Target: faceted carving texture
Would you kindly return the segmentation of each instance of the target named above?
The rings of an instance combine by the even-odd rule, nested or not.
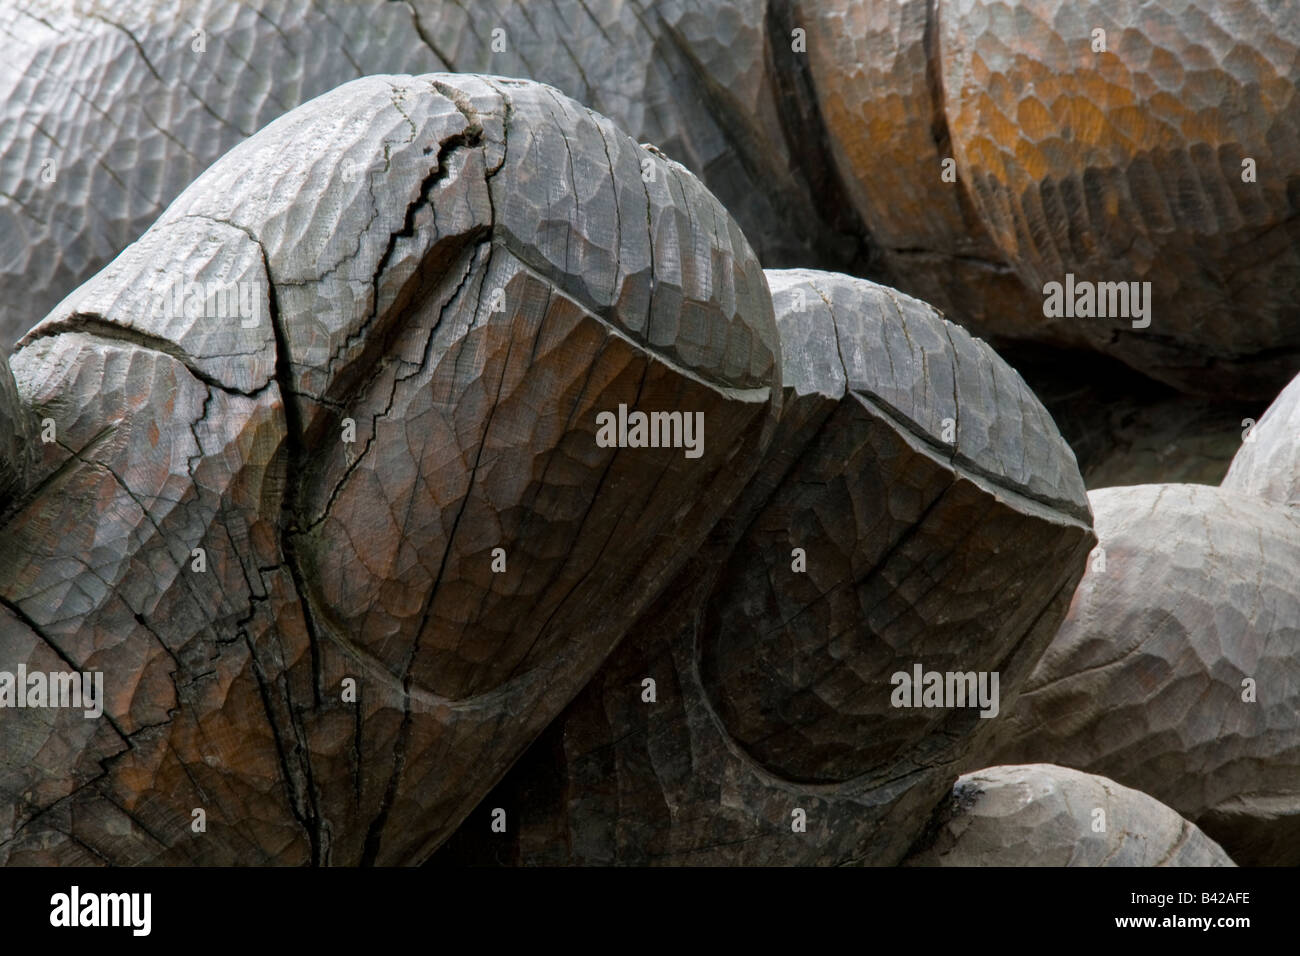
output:
[[[986,762],[1015,763],[1049,759],[1144,791],[1197,824],[1242,864],[1294,864],[1300,861],[1300,693],[1296,648],[1300,633],[1300,598],[1295,585],[1300,559],[1300,512],[1285,506],[1200,485],[1149,485],[1090,492],[1099,543],[1063,624],[983,757]]]
[[[768,272],[781,338],[784,391],[780,426],[756,477],[695,559],[632,630],[602,670],[439,855],[446,862],[766,864],[897,863],[952,780],[955,764],[996,722],[971,709],[893,709],[891,674],[902,669],[999,671],[1002,706],[1006,707],[1056,629],[1093,541],[1083,486],[1072,455],[1025,384],[989,349],[918,301],[865,281],[818,272]],[[514,838],[488,832],[487,809],[500,806],[514,815]],[[807,572],[791,567],[795,547],[806,551]],[[656,702],[643,701],[645,679],[655,680]],[[792,829],[796,809],[806,814],[806,833]],[[955,444],[945,440],[945,420],[955,421]]]
[[[809,32],[808,57],[834,160],[886,265],[902,288],[932,301],[982,336],[1100,350],[1184,391],[1258,399],[1268,397],[1294,373],[1300,349],[1296,302],[1300,296],[1300,182],[1294,173],[1300,154],[1300,23],[1294,4],[1241,0],[1099,0],[1082,4],[1057,0],[904,0],[803,0],[795,5]],[[1134,329],[1131,318],[1046,318],[1043,284],[1064,281],[1068,272],[1087,282],[1151,282],[1151,327]]]
[[[1090,282],[1151,282],[1151,327],[1134,330],[1129,319],[1038,319],[1052,339],[1081,336],[1155,378],[1208,394],[1268,395],[1294,374],[1300,349],[1300,178],[1296,173],[1300,149],[1300,22],[1295,4],[1248,0],[1147,0],[1139,2],[1036,0],[960,0],[936,6],[944,110],[958,167],[982,224],[1030,289],[1072,274]],[[1243,160],[1254,162],[1254,181],[1243,181]]]
[[[1249,428],[1221,486],[1226,491],[1300,507],[1300,377],[1296,377],[1282,392],[1253,427]]]
[[[981,223],[963,185],[940,178],[953,153],[944,110],[936,29],[937,14],[933,0],[903,0],[889,3],[872,0],[796,0],[797,20],[808,28],[808,63],[827,130],[832,156],[888,270],[901,289],[925,299],[981,335],[1020,338],[1032,329],[1033,315],[1041,311],[1041,296],[1021,282]]]
[[[0,670],[102,669],[109,692],[102,721],[63,711],[8,712],[0,728],[0,863],[401,863],[425,860],[549,724],[485,805],[521,808],[522,828],[490,847],[463,830],[442,857],[539,862],[894,863],[922,836],[945,861],[1140,860],[1131,836],[1171,863],[1219,859],[1161,804],[1117,796],[1138,822],[1108,838],[1075,840],[1056,800],[1136,785],[1202,827],[1244,863],[1298,863],[1296,656],[1300,391],[1294,381],[1243,440],[1240,427],[1296,372],[1300,291],[1300,21],[1292,4],[1245,0],[955,0],[637,0],[627,3],[419,0],[104,0],[87,5],[0,0],[0,347],[22,338],[0,381]],[[1090,348],[1204,400],[1033,383],[1079,452],[1090,486],[1151,479],[1217,481],[1237,451],[1221,489],[1166,484],[1094,494],[1102,547],[1069,605],[1094,536],[1076,458],[1034,394],[994,351],[907,294],[828,272],[761,272],[742,225],[766,264],[822,264],[890,278],[994,341],[1043,343],[1061,365]],[[1004,715],[890,707],[890,674],[913,667],[1000,672]],[[1045,318],[1040,288],[1069,272],[1082,281],[1152,283],[1152,321]],[[620,407],[704,415],[703,454],[597,445],[596,415]],[[973,810],[925,822],[958,770],[1033,759],[1105,774],[1117,785],[1058,768],[993,767]],[[1051,795],[1002,825],[982,813],[1027,790]],[[203,840],[188,829],[194,807],[209,815]]]
[[[948,801],[938,812],[924,846],[908,858],[906,866],[1072,866],[1105,867],[1234,866],[1227,853],[1197,827],[1151,797],[1101,777],[1051,765],[997,766],[961,776]]]
[[[7,0],[0,6],[0,220],[0,348],[6,348],[63,297],[139,236],[189,183],[216,159],[283,113],[358,76],[448,70],[526,77],[555,86],[696,171],[752,236],[765,262],[778,265],[817,262],[842,268],[865,256],[861,225],[840,195],[807,78],[800,74],[783,25],[784,5],[758,0],[644,0],[614,5],[562,0],[540,9],[522,0],[410,0],[97,0],[86,14],[76,4]],[[54,163],[54,181],[45,180],[47,159]]]
[[[1300,185],[1294,171],[1300,158],[1300,21],[1292,3],[1260,0],[959,0],[652,0],[618,3],[422,0],[98,0],[88,12],[70,4],[7,0],[0,7],[0,157],[0,345],[8,345],[63,296],[129,244],[194,177],[224,152],[292,107],[360,75],[444,69],[528,77],[554,85],[695,170],[745,228],[766,266],[824,266],[891,281],[998,344],[1026,340],[1102,351],[1184,391],[1266,400],[1294,374],[1300,352]],[[1151,327],[1134,330],[1129,318],[1046,318],[1041,287],[1070,273],[1087,282],[1152,282]],[[1242,181],[1244,160],[1252,161],[1254,181]]]
[[[9,711],[0,726],[0,860],[10,863],[411,863],[425,858],[589,678],[632,620],[670,581],[744,484],[779,412],[778,343],[766,281],[742,233],[718,203],[683,167],[640,148],[604,118],[532,82],[436,74],[358,79],[286,115],[230,152],[184,192],[142,238],[26,336],[12,363],[20,404],[58,425],[26,493],[5,516],[0,571],[0,668],[103,670],[108,694],[102,721],[64,710]],[[707,430],[698,459],[678,448],[616,449],[596,444],[596,414],[619,406],[703,413]],[[206,810],[207,833],[191,833],[191,809]],[[504,549],[505,573],[492,573],[493,548]]]

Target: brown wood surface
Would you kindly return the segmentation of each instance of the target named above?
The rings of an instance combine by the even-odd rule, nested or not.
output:
[[[1032,394],[994,352],[914,299],[868,282],[821,272],[768,272],[781,338],[784,392],[780,429],[756,478],[677,581],[638,622],[596,677],[471,816],[439,855],[441,862],[560,864],[890,864],[900,862],[955,776],[957,763],[997,722],[971,709],[893,709],[891,674],[922,664],[926,670],[999,671],[1001,706],[1007,706],[1056,630],[1093,541],[1081,478],[1072,455]],[[490,831],[490,812],[500,806],[517,822],[505,835]],[[792,548],[806,550],[807,572],[792,571]],[[955,443],[944,443],[944,419],[956,419]],[[656,681],[657,701],[643,700],[645,679]],[[806,832],[793,829],[795,810],[806,813]]]
[[[10,710],[0,722],[4,863],[415,863],[428,854],[588,679],[634,617],[677,572],[744,484],[778,409],[777,339],[766,281],[742,233],[714,198],[681,166],[644,151],[606,119],[533,82],[436,75],[360,79],[288,114],[231,152],[195,182],[136,244],[31,331],[11,361],[21,404],[55,420],[57,435],[5,523],[0,568],[0,666],[65,664],[105,673],[107,701],[102,721],[66,710]],[[682,448],[601,448],[595,440],[597,413],[620,406],[704,414],[703,454],[689,459]],[[153,308],[151,290],[174,279],[251,284],[261,297],[259,316],[187,316]],[[207,833],[190,830],[193,808],[206,810]],[[506,572],[492,573],[493,548],[505,549]],[[346,677],[357,680],[357,703],[342,699]],[[194,571],[192,549],[205,549],[206,570]]]

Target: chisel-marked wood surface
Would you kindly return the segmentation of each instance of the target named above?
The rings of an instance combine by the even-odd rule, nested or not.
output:
[[[964,672],[1000,668],[1003,693],[1013,693],[1017,666],[1029,666],[1054,631],[1054,616],[1043,612],[1053,600],[1068,600],[1090,540],[1085,494],[1073,455],[1028,387],[986,345],[943,320],[926,304],[886,288],[835,274],[768,272],[781,332],[788,406],[821,412],[778,447],[784,454],[806,441],[727,559],[700,626],[701,677],[728,732],[764,766],[793,779],[825,783],[896,772],[899,756],[913,750],[938,754],[988,721],[960,712],[894,709],[886,693],[891,675],[921,662],[927,670]],[[807,555],[807,572],[791,572],[796,547]]]
[[[984,227],[1031,290],[1070,275],[1087,282],[1151,282],[1150,327],[1134,329],[1131,317],[1037,319],[1052,339],[1078,336],[1164,382],[1218,396],[1269,397],[1292,377],[1300,358],[1300,182],[1296,176],[1300,154],[1300,5],[1259,0],[1092,0],[959,0],[935,5],[944,112],[960,174]]]
[[[886,268],[901,289],[924,299],[980,336],[1026,337],[1041,309],[1041,295],[1022,283],[984,228],[957,173],[945,116],[937,49],[937,8],[933,0],[796,0],[796,20],[808,30],[807,60],[836,166]]]
[[[1174,808],[1219,842],[1240,865],[1300,863],[1300,661],[1300,595],[1296,588],[1296,569],[1300,567],[1300,513],[1286,506],[1200,485],[1148,485],[1091,492],[1099,544],[1061,628],[983,756],[987,762],[1012,763],[1051,760],[1137,788]]]
[[[837,183],[809,82],[790,46],[787,4],[755,0],[646,0],[617,4],[562,0],[542,6],[523,0],[345,0],[97,0],[91,5],[4,0],[0,4],[0,223],[0,348],[7,348],[51,307],[137,238],[190,182],[224,153],[292,108],[359,76],[444,70],[530,78],[553,86],[607,116],[639,140],[653,142],[701,176],[745,229],[767,264],[846,267],[866,257],[864,230]],[[364,182],[363,157],[352,157]]]
[[[1038,866],[1121,867],[1234,866],[1225,851],[1198,828],[1159,801],[1102,777],[1047,764],[993,767],[960,776],[917,850],[904,863],[911,866]]]
[[[10,710],[0,724],[0,860],[9,863],[415,863],[426,857],[589,678],[638,612],[672,579],[749,478],[779,411],[778,343],[766,281],[739,227],[685,168],[643,150],[608,122],[550,88],[527,82],[442,74],[359,79],[286,115],[215,163],[139,241],[27,335],[12,361],[21,405],[58,427],[5,526],[0,565],[0,669],[102,671],[103,719],[64,709]],[[694,447],[618,447],[597,440],[597,416],[621,407],[703,416]],[[192,829],[194,809],[205,811],[206,831]]]
[[[952,780],[954,764],[997,720],[974,707],[893,707],[893,674],[914,669],[998,673],[1000,704],[1006,706],[1056,630],[1093,541],[1083,485],[1072,455],[1037,401],[993,352],[916,300],[868,282],[819,272],[768,272],[781,336],[784,392],[781,424],[759,473],[690,566],[633,629],[591,684],[469,819],[440,856],[442,860],[546,863],[897,863]],[[513,836],[490,833],[487,815],[496,806],[515,816]]]
[[[34,418],[21,401],[8,362],[0,357],[0,512],[9,509],[11,496],[25,487],[28,473],[34,462],[36,429]]]
[[[7,348],[54,305],[140,236],[190,183],[225,152],[294,107],[364,73],[426,72],[445,68],[412,30],[410,10],[400,3],[340,4],[233,2],[229,0],[100,0],[85,4],[8,0],[0,6],[0,116],[0,195],[0,348]]]
[[[1300,864],[1300,703],[1294,651],[1300,628],[1300,179],[1300,9],[1295,0],[629,0],[482,0],[0,0],[0,863],[390,864],[453,860],[540,863],[898,863],[922,846],[979,859],[1065,852],[1069,819],[1028,811],[1003,830],[940,806],[957,773],[985,766],[1002,798],[1138,786],[1248,863]],[[1078,841],[1076,860],[1127,861],[1140,837],[1175,861],[1196,841],[1156,803],[1138,827]],[[1096,545],[1087,487],[1157,481],[1100,495]]]
[[[1281,393],[1254,425],[1249,428],[1221,486],[1227,492],[1293,505],[1300,506],[1300,377],[1296,377]]]
[[[993,342],[1030,341],[1102,351],[1186,392],[1268,399],[1295,373],[1300,345],[1295,303],[1300,298],[1298,32],[1295,0],[1098,0],[1080,5],[1053,0],[905,0],[637,0],[627,3],[419,0],[99,0],[92,6],[4,0],[0,11],[0,337],[5,346],[136,237],[210,162],[287,110],[358,75],[443,69],[528,77],[552,84],[695,170],[744,227],[765,265],[827,267],[895,282]],[[1134,315],[1048,317],[1042,287],[1069,274],[1086,283],[1151,283],[1150,326],[1133,328]]]

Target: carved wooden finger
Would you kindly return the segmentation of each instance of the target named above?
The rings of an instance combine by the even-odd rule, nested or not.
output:
[[[1041,296],[1022,282],[986,231],[957,173],[945,115],[938,49],[936,5],[930,0],[799,0],[795,19],[808,30],[807,61],[827,131],[830,151],[852,199],[899,288],[927,300],[980,336],[1024,337],[1033,332],[1034,316],[1041,310]]]
[[[801,25],[788,0],[717,0],[616,4],[562,0],[542,8],[527,0],[457,3],[450,0],[412,0],[420,31],[454,70],[522,76],[548,83],[610,118],[639,139],[652,143],[696,173],[736,219],[766,266],[815,265],[838,268],[863,268],[869,251],[864,229],[834,167],[805,60],[806,42],[795,42],[793,30]]]
[[[1257,422],[1251,422],[1244,434],[1242,443],[1221,485],[1225,491],[1293,505],[1300,505],[1300,377],[1296,377],[1281,393]]]
[[[946,322],[925,304],[880,286],[840,276],[796,271],[768,273],[782,337],[789,425],[777,449],[794,461],[748,523],[708,600],[699,635],[701,679],[730,735],[763,766],[790,779],[822,783],[896,774],[900,755],[916,751],[938,758],[952,738],[960,739],[988,721],[927,709],[898,711],[884,692],[891,675],[918,662],[940,672],[1000,669],[1007,693],[1014,693],[1018,661],[1034,660],[1054,626],[1044,609],[1071,592],[1091,541],[1084,492],[1073,455],[1028,387],[986,345]],[[807,573],[791,572],[796,547],[806,553]]]
[[[446,68],[533,77],[553,84],[695,169],[745,228],[768,266],[820,265],[893,279],[984,336],[1096,348],[1185,391],[1267,398],[1294,373],[1300,346],[1295,319],[1300,229],[1292,170],[1300,150],[1293,99],[1300,34],[1289,8],[1250,0],[1179,3],[938,3],[865,0],[709,0],[705,4],[595,5],[565,1],[538,11],[520,0],[462,4],[440,0],[353,3],[99,0],[91,10],[30,0],[7,0],[0,8],[0,97],[6,119],[0,145],[0,344],[6,344],[137,236],[190,180],[221,154],[289,108],[359,74]],[[1152,282],[1151,326],[1133,328],[1133,319],[1045,317],[1042,287],[1068,274],[1088,283]]]
[[[1224,850],[1195,826],[1153,798],[1102,777],[1047,764],[997,766],[960,776],[947,802],[939,809],[923,842],[904,863],[911,866],[1101,866],[1109,867],[1234,866]]]
[[[1022,279],[1035,291],[1071,276],[1090,283],[1151,282],[1149,328],[1134,327],[1134,317],[1035,319],[1053,340],[1083,334],[1091,343],[1150,375],[1189,391],[1268,397],[1294,374],[1300,355],[1300,202],[1293,173],[1300,154],[1300,114],[1295,107],[1295,86],[1300,77],[1300,22],[1294,6],[1249,0],[1162,2],[960,0],[936,7],[944,111],[958,168],[982,223]]]
[[[808,60],[836,164],[887,266],[906,290],[926,297],[981,335],[1100,350],[1185,391],[1253,399],[1269,396],[1293,374],[1300,350],[1296,319],[1299,221],[1292,171],[1300,154],[1300,127],[1293,106],[1300,36],[1291,8],[1253,1],[1174,3],[963,0],[957,3],[808,0],[797,5],[797,17],[809,30]],[[1102,288],[1108,312],[1074,310],[1048,315],[1045,284],[1067,282],[1067,273],[1082,283],[1151,283],[1145,316]]]
[[[1294,585],[1300,562],[1300,514],[1286,506],[1200,485],[1150,485],[1091,492],[1099,543],[1064,623],[982,758],[999,764],[1048,760],[1104,776],[1152,795],[1200,826],[1242,864],[1295,864],[1300,858],[1300,686],[1295,649],[1300,633],[1300,597]]]
[[[766,282],[738,226],[685,168],[643,150],[610,123],[550,88],[528,82],[442,74],[359,79],[284,116],[225,156],[183,193],[141,239],[27,335],[12,361],[22,403],[55,419],[57,432],[19,510],[7,519],[0,565],[0,670],[50,663],[105,674],[103,720],[64,710],[9,711],[1,725],[0,802],[15,809],[0,831],[0,858],[8,862],[411,863],[425,858],[592,674],[637,613],[674,577],[756,467],[780,406],[777,340]],[[605,442],[600,416],[621,409],[692,417],[651,447]],[[206,831],[193,831],[193,810],[204,811]]]
[[[895,675],[922,672],[997,672],[999,699],[1009,701],[1056,629],[1094,539],[1075,460],[1036,399],[991,350],[914,299],[870,283],[830,273],[768,272],[778,318],[785,394],[780,427],[758,475],[691,565],[637,625],[590,685],[464,826],[442,858],[559,863],[892,863],[900,860],[950,781],[949,769],[991,724],[973,698],[955,707],[897,707]],[[496,806],[516,815],[513,838],[489,832],[488,811]]]

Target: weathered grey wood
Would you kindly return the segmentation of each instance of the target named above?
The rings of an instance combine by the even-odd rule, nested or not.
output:
[[[1093,540],[1083,487],[1072,455],[1031,393],[991,350],[914,299],[865,281],[815,272],[768,272],[781,338],[784,392],[780,427],[757,477],[680,578],[640,620],[594,680],[470,818],[441,856],[443,860],[545,863],[896,863],[902,858],[951,781],[950,768],[996,722],[971,709],[891,707],[892,675],[921,663],[926,670],[999,671],[1001,701],[1010,701],[1058,626]],[[520,822],[505,836],[490,832],[488,813],[500,806]],[[806,551],[807,572],[792,571],[794,548]],[[955,444],[944,442],[945,418],[955,418]],[[657,701],[643,701],[645,679],[656,681]],[[806,812],[807,832],[792,830],[795,810]]]
[[[890,279],[987,337],[1098,350],[1188,392],[1268,398],[1295,373],[1300,347],[1295,301],[1300,300],[1300,216],[1289,176],[1300,157],[1300,130],[1293,107],[1300,36],[1292,7],[1254,1],[1023,3],[831,0],[641,0],[613,5],[560,0],[540,8],[521,0],[312,2],[308,0],[98,0],[91,11],[33,0],[7,0],[0,8],[0,97],[0,346],[8,343],[136,237],[181,189],[218,156],[286,110],[359,74],[446,69],[528,77],[550,83],[676,157],[701,176],[747,231],[767,266],[826,266]],[[1129,319],[1047,319],[1041,288],[1069,272],[1088,282],[1151,281],[1155,297],[1151,328],[1134,330]],[[1242,182],[1241,160],[1254,160],[1256,182]],[[1108,31],[1106,52],[1092,52],[1098,28]],[[956,182],[940,178],[948,159],[955,161]],[[57,178],[45,181],[46,160],[56,162]]]
[[[1064,866],[1113,867],[1234,866],[1224,850],[1195,826],[1153,798],[1102,777],[1047,764],[992,767],[961,776],[953,787],[949,800],[939,809],[921,846],[904,863],[911,866]]]
[[[642,149],[609,122],[546,86],[520,81],[442,74],[358,79],[284,116],[225,156],[183,193],[140,240],[27,334],[12,361],[21,403],[58,424],[21,507],[5,521],[0,567],[0,670],[54,656],[79,669],[104,671],[108,699],[102,721],[64,710],[5,712],[0,749],[25,759],[0,766],[0,858],[6,862],[415,863],[426,857],[591,675],[631,621],[675,575],[753,472],[779,409],[778,343],[766,281],[742,233],[714,198],[681,166]],[[620,406],[704,415],[698,457],[680,447],[616,448],[597,444],[597,414]],[[193,315],[153,296],[176,281],[248,285],[257,308]],[[206,810],[207,832],[190,830],[193,808]],[[356,703],[343,699],[345,678],[357,682]]]
[[[1245,436],[1221,485],[1226,492],[1257,497],[1291,505],[1300,505],[1300,377],[1296,377],[1281,393]]]
[[[890,706],[889,676],[918,662],[938,671],[970,671],[1000,660],[1004,692],[1014,693],[1016,661],[1034,660],[1055,625],[1037,618],[1055,598],[1068,599],[1091,541],[1083,486],[1073,455],[1025,383],[988,348],[920,302],[882,286],[833,274],[768,271],[781,334],[787,411],[812,419],[790,424],[777,441],[782,456],[798,454],[753,516],[719,575],[699,633],[701,678],[730,734],[765,766],[793,779],[822,782],[896,773],[900,752],[948,749],[945,736],[990,723],[934,710],[899,711]],[[790,571],[795,547],[807,552],[807,573]]]
[[[804,52],[794,52],[792,30],[800,24],[790,0],[636,0],[625,3],[592,3],[587,0],[556,0],[540,7],[529,0],[481,0],[470,4],[439,0],[412,0],[421,33],[453,70],[527,77],[554,85],[578,101],[610,117],[641,141],[650,141],[697,174],[742,226],[765,266],[862,267],[869,250],[856,208],[848,202],[831,158]],[[493,50],[494,36],[505,42],[506,50]]]
[[[1297,679],[1300,601],[1296,583],[1300,559],[1300,513],[1286,506],[1211,487],[1196,485],[1148,485],[1091,492],[1100,550],[1091,561],[1063,625],[981,759],[992,763],[1053,762],[1098,774],[1152,795],[1201,827],[1242,864],[1295,864],[1300,858],[1300,683]]]
[[[227,0],[97,0],[92,4],[9,0],[0,6],[4,56],[0,58],[0,156],[0,347],[7,347],[58,302],[141,235],[178,194],[223,153],[292,108],[364,73],[423,72],[446,68],[412,31],[410,11],[402,3],[318,4],[297,0],[287,3],[238,3]]]
[[[98,0],[92,5],[6,0],[0,7],[0,339],[4,348],[144,231],[185,187],[212,162],[281,114],[359,75],[450,70],[522,77],[548,82],[699,173],[751,236],[766,263],[844,267],[866,256],[861,224],[839,189],[818,122],[810,81],[798,71],[781,5],[758,0],[610,4],[563,0],[541,7],[519,0],[413,0]],[[53,183],[42,179],[46,159],[55,161]]]
[[[88,11],[12,0],[1,7],[0,303],[26,327],[71,288],[0,376],[0,667],[98,666],[118,679],[104,721],[29,713],[13,724],[0,767],[0,856],[16,861],[403,862],[422,859],[597,666],[636,614],[639,634],[570,713],[559,764],[520,781],[582,779],[583,808],[530,823],[515,855],[538,860],[545,839],[586,860],[895,860],[942,785],[941,770],[994,722],[887,710],[873,689],[900,664],[1002,660],[1004,694],[1018,682],[1059,615],[1089,518],[1073,459],[1041,405],[991,352],[904,296],[828,275],[771,273],[787,345],[780,359],[767,292],[741,229],[691,175],[558,92],[519,81],[385,77],[270,123],[292,106],[359,73],[457,67],[546,78],[703,173],[770,261],[864,262],[860,214],[900,278],[982,331],[1107,351],[1185,390],[1269,393],[1296,365],[1295,116],[1296,20],[1256,1],[1147,5],[864,4],[723,0],[701,4],[356,3],[106,2]],[[1187,811],[1249,861],[1290,860],[1295,797],[1295,702],[1284,690],[1236,742],[1203,739],[1209,716],[1174,725],[1167,699],[1195,686],[1224,701],[1223,668],[1246,649],[1269,669],[1296,625],[1295,603],[1278,596],[1295,577],[1296,389],[1291,386],[1239,454],[1216,505],[1186,506],[1133,534],[1178,579],[1148,592],[1138,580],[1089,626],[1087,655],[1117,646],[1111,618],[1199,633],[1208,650],[1190,663],[1172,646],[1138,656],[1141,699],[1116,774],[1153,746],[1203,809]],[[1123,446],[1100,482],[1160,474],[1207,478],[1236,427],[1238,402],[1111,407],[1104,440]],[[1091,319],[1045,323],[1036,284],[1069,270],[1088,281],[1153,280],[1158,298],[1151,330]],[[598,448],[594,416],[622,404],[705,413],[705,454]],[[246,291],[252,314],[193,315],[164,305],[174,279]],[[658,743],[642,745],[640,680],[663,667],[679,690],[656,711]],[[788,843],[790,800],[815,804],[819,849]],[[165,211],[155,227],[127,246],[207,164],[263,126]],[[188,810],[217,802],[208,836],[190,837]],[[728,809],[694,819],[662,815],[665,792],[674,806]],[[1190,473],[1163,460],[1173,442],[1192,443]],[[792,25],[809,27],[809,55],[788,49]],[[346,676],[362,680],[360,705],[338,702]],[[1086,51],[1096,24],[1109,30],[1110,53]],[[937,177],[947,151],[961,163],[957,185]],[[1239,182],[1243,153],[1258,162],[1258,184]],[[1090,723],[1059,750],[1095,746]],[[790,574],[793,547],[809,551],[808,573]],[[630,764],[611,785],[605,753]]]
[[[13,495],[25,487],[36,456],[36,424],[29,410],[21,403],[7,359],[0,354],[0,513],[8,509]]]

